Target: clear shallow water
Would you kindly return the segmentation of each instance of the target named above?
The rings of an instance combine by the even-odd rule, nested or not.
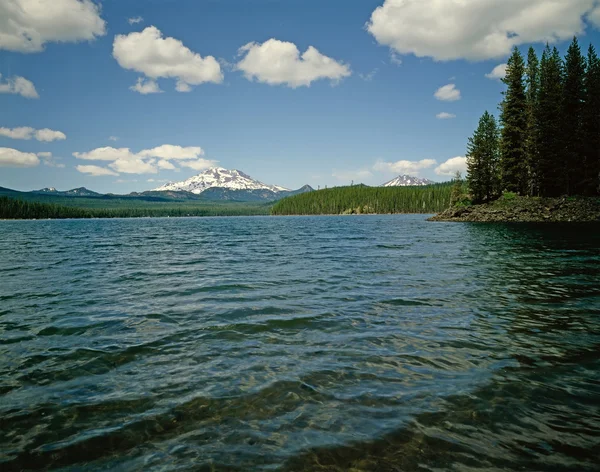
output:
[[[600,230],[598,226],[437,224],[424,222],[425,216],[370,216],[362,217],[248,218],[40,221],[0,222],[0,469],[9,470],[317,470],[599,470],[600,444]]]

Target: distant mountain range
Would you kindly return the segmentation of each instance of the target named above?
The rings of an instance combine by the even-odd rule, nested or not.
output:
[[[291,190],[278,185],[269,185],[254,179],[248,175],[238,170],[228,170],[216,166],[186,180],[178,182],[172,182],[152,190],[140,192],[133,192],[127,195],[103,194],[82,187],[64,191],[51,187],[29,192],[20,192],[15,190],[0,188],[0,194],[30,200],[57,202],[63,198],[83,198],[103,200],[111,199],[128,200],[137,200],[157,202],[177,202],[194,201],[217,202],[273,202],[289,196],[315,191],[311,186],[306,185],[296,190]],[[424,186],[434,184],[432,181],[406,175],[401,175],[382,185],[383,187],[406,186]]]
[[[407,186],[425,186],[434,184],[435,182],[427,179],[423,179],[407,175],[399,175],[399,176],[390,181],[383,184],[382,187]]]
[[[47,194],[63,196],[80,196],[84,197],[97,196],[101,196],[102,194],[89,190],[84,187],[73,189],[66,191],[59,191],[52,187],[44,188],[31,193]]]
[[[230,170],[218,167],[214,167],[206,170],[195,176],[183,181],[177,182],[172,182],[155,189],[155,191],[168,191],[173,190],[190,192],[195,194],[199,194],[211,188],[215,188],[237,190],[267,190],[276,193],[290,191],[289,189],[275,185],[268,185],[261,182],[238,170]]]

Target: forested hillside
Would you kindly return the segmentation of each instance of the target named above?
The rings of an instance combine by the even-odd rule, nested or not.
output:
[[[197,216],[246,216],[269,215],[270,206],[265,204],[258,204],[226,203],[221,204],[209,203],[163,203],[147,204],[143,206],[126,206],[107,208],[84,208],[22,200],[0,196],[0,219],[50,219],[59,218],[118,218],[141,217],[174,217]]]
[[[346,187],[338,187],[311,192],[283,199],[275,204],[270,212],[274,215],[321,215],[387,213],[434,213],[442,211],[449,206],[452,189],[452,183],[445,183],[418,187],[369,187],[361,185]]]

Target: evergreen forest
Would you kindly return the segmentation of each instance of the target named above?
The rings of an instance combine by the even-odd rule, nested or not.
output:
[[[452,182],[425,186],[389,187],[370,187],[363,185],[330,188],[289,197],[276,202],[271,211],[272,215],[328,215],[351,214],[435,213],[445,210],[450,204],[452,189]]]
[[[507,64],[506,75],[503,81],[506,87],[500,107],[499,122],[486,110],[467,146],[467,181],[469,197],[474,204],[495,200],[505,192],[531,197],[596,196],[600,193],[600,61],[593,45],[588,48],[587,55],[582,54],[578,41],[575,37],[563,59],[558,50],[547,45],[540,58],[530,47],[526,60],[516,46]]]

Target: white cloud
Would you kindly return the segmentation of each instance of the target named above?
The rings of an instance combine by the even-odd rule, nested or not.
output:
[[[600,3],[590,14],[588,18],[590,22],[596,26],[598,28],[600,28]]]
[[[390,50],[390,59],[391,63],[399,66],[402,65],[403,62],[401,58],[397,53],[392,50]]]
[[[505,63],[497,66],[489,73],[485,75],[488,78],[494,80],[501,80],[501,79],[505,78],[506,74],[507,64]]]
[[[19,76],[15,76],[11,78],[7,78],[5,82],[2,80],[2,76],[0,73],[0,93],[18,94],[26,98],[39,98],[38,94],[33,83],[27,79]],[[0,29],[0,38],[2,34]]]
[[[464,175],[467,169],[466,157],[459,156],[449,159],[441,164],[434,170],[437,175],[454,176],[458,170],[460,172]]]
[[[357,183],[361,182],[372,177],[373,175],[369,170],[363,169],[358,170],[341,170],[343,171],[334,170],[331,175],[338,180],[343,181],[349,183],[353,181]]]
[[[367,28],[379,43],[390,47],[399,54],[413,54],[419,57],[429,57],[441,61],[458,59],[481,60],[507,56],[515,45],[539,42],[554,42],[571,39],[575,35],[581,34],[585,29],[584,17],[598,4],[598,0],[387,0],[373,12]],[[600,25],[600,14],[595,9],[589,20]]]
[[[118,141],[119,138],[115,136],[111,136],[108,138],[110,141],[114,141],[114,142]]]
[[[32,153],[27,153],[16,150],[16,149],[0,147],[0,167],[34,167],[39,165],[40,161],[37,155]]]
[[[109,167],[120,173],[141,174],[154,174],[158,172],[157,168],[154,161],[145,161],[139,158],[136,157],[132,158],[120,158],[109,164]]]
[[[132,152],[129,148],[121,148],[105,147],[97,148],[87,152],[74,152],[73,156],[78,159],[110,162],[107,167],[119,173],[142,174],[155,174],[160,170],[180,170],[171,161],[177,162],[180,167],[185,167],[197,170],[203,170],[216,165],[217,161],[200,158],[204,153],[203,148],[192,146],[188,147],[166,144],[150,149],[146,149],[136,153]]]
[[[133,32],[127,35],[116,35],[113,44],[113,56],[122,68],[139,72],[152,80],[146,82],[146,89],[141,81],[132,89],[144,93],[140,90],[150,90],[145,93],[156,93],[158,86],[154,80],[160,78],[172,78],[177,80],[176,90],[186,92],[190,90],[190,85],[197,85],[208,82],[219,83],[223,82],[223,75],[218,61],[212,56],[203,57],[187,48],[181,41],[171,37],[164,38],[160,30],[151,25],[140,32]]]
[[[133,17],[128,19],[128,23],[131,25],[137,24],[142,22],[145,20],[140,16],[136,16],[138,17]]]
[[[143,95],[157,93],[163,93],[159,86],[157,82],[153,80],[145,80],[142,78],[138,78],[136,84],[130,87],[130,90],[135,91]]]
[[[4,128],[0,126],[0,136],[5,136],[14,139],[22,139],[26,140],[35,139],[44,142],[51,142],[57,140],[62,140],[66,139],[66,135],[60,131],[56,131],[46,128],[38,130],[30,127]]]
[[[195,170],[199,171],[207,169],[213,167],[215,167],[218,161],[213,160],[201,159],[190,161],[184,161],[180,163],[180,166],[189,168]]]
[[[100,16],[100,7],[91,0],[1,0],[0,5],[0,49],[26,53],[41,52],[46,42],[74,42],[94,39],[105,34],[105,22]]]
[[[456,118],[456,115],[451,113],[443,112],[442,112],[436,115],[437,120],[438,119],[443,120],[452,119]]]
[[[419,174],[421,170],[430,168],[437,164],[437,161],[430,159],[425,159],[418,161],[414,161],[402,160],[394,162],[377,161],[373,167],[376,171],[394,174],[407,174],[415,176]]]
[[[38,151],[37,156],[42,159],[42,161],[46,166],[60,168],[65,168],[65,164],[60,163],[56,162],[56,160],[53,156],[51,152],[39,152]]]
[[[35,139],[39,141],[46,142],[51,142],[57,140],[65,140],[66,136],[63,132],[51,130],[52,129],[44,128],[46,129],[36,130],[35,135]]]
[[[367,74],[359,74],[359,77],[363,80],[367,82],[371,82],[380,69],[376,68]]]
[[[77,171],[94,176],[118,176],[119,174],[109,169],[102,167],[94,165],[78,165],[76,167]]]
[[[204,150],[200,147],[184,147],[176,145],[170,145],[166,144],[161,146],[139,152],[140,157],[152,157],[164,159],[195,159],[204,154]]]
[[[276,39],[270,39],[261,44],[253,42],[247,44],[239,49],[239,54],[244,57],[237,63],[236,68],[242,71],[248,80],[255,80],[272,85],[286,85],[292,88],[303,86],[310,86],[312,82],[321,79],[328,79],[335,83],[342,79],[351,75],[350,67],[322,54],[311,45],[301,56],[299,49],[294,43],[280,41]]]
[[[97,148],[91,151],[82,153],[78,152],[74,152],[72,155],[78,159],[87,160],[114,161],[121,159],[134,159],[136,156],[131,152],[129,148],[123,148],[104,147],[100,148]]]
[[[157,166],[159,169],[168,170],[175,170],[176,168],[171,162],[164,160],[160,160],[157,162]]]
[[[438,100],[443,101],[457,101],[461,99],[461,93],[459,89],[457,89],[455,84],[448,84],[441,87],[436,91],[434,95]]]

